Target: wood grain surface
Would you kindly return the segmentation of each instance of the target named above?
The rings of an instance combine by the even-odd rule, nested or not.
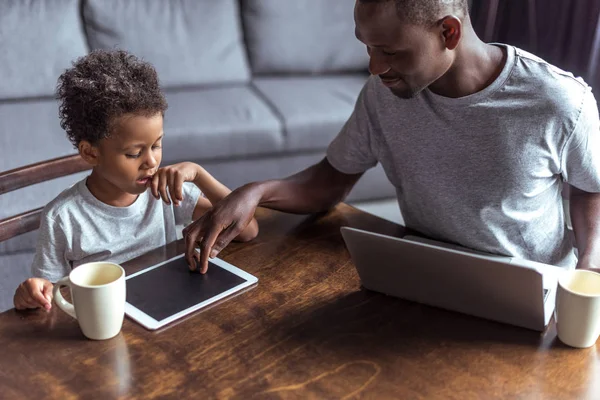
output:
[[[338,230],[342,226],[351,226],[392,235],[402,235],[403,228],[342,204],[326,215],[305,217],[259,210],[260,235],[254,242],[230,245],[219,257],[259,277],[258,286],[202,312],[198,312],[159,331],[150,332],[127,318],[119,336],[106,341],[87,341],[79,330],[77,322],[55,307],[50,311],[18,312],[12,309],[0,315],[0,399],[101,399],[124,398],[149,399],[560,399],[600,399],[600,364],[595,347],[578,351],[559,344],[553,324],[543,334],[396,299],[360,289],[359,280]],[[153,251],[124,265],[128,273],[183,252],[181,241]]]

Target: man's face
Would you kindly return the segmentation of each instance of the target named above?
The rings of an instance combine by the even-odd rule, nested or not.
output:
[[[147,189],[148,178],[152,176],[159,168],[162,157],[163,115],[159,113],[151,117],[132,115],[126,115],[115,121],[115,128],[113,133],[107,138],[100,141],[97,146],[99,155],[99,162],[95,169],[103,178],[121,191],[131,194],[141,194]]]
[[[452,64],[452,57],[446,49],[441,28],[437,26],[423,26],[407,23],[398,15],[395,2],[391,1],[380,3],[363,3],[358,0],[355,9],[356,37],[367,46],[367,50],[370,57],[369,70],[371,74],[379,76],[384,84],[397,96],[401,98],[411,98],[415,96],[445,74]]]

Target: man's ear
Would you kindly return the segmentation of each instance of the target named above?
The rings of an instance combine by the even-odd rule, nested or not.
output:
[[[442,38],[444,42],[445,47],[449,50],[454,50],[458,45],[462,36],[462,23],[460,19],[455,16],[450,15],[445,17],[440,21],[442,30]]]
[[[83,159],[85,161],[89,164],[93,166],[98,165],[99,161],[99,151],[97,146],[92,145],[89,141],[82,140],[78,146],[78,150],[80,155]]]

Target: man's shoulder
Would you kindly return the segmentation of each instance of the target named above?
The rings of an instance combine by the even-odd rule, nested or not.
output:
[[[536,89],[537,94],[542,95],[546,95],[558,101],[573,100],[575,104],[580,104],[583,97],[589,88],[586,82],[580,77],[576,77],[570,72],[568,72],[546,61],[540,57],[519,48],[515,48],[515,68],[518,70],[514,77],[524,79],[528,85]]]

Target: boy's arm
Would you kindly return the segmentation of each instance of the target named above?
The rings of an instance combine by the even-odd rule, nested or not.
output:
[[[70,273],[71,269],[70,263],[65,259],[66,249],[70,248],[69,242],[65,230],[59,220],[56,220],[46,213],[42,217],[37,239],[36,252],[31,267],[31,276],[35,278],[43,278],[54,283]]]
[[[206,198],[200,196],[194,210],[192,219],[196,220],[199,218],[214,205],[231,193],[231,190],[224,185],[215,178],[202,167],[198,165],[198,169],[196,177],[193,182],[204,194]],[[254,217],[246,227],[234,240],[245,242],[254,239],[258,234],[258,224]]]
[[[64,258],[65,248],[68,246],[65,233],[59,223],[49,216],[48,211],[44,210],[39,230],[36,251],[31,267],[31,274],[32,278],[27,279],[16,288],[15,294],[13,299],[15,308],[20,309],[42,307],[48,310],[51,308],[53,283],[69,273],[70,267]]]

